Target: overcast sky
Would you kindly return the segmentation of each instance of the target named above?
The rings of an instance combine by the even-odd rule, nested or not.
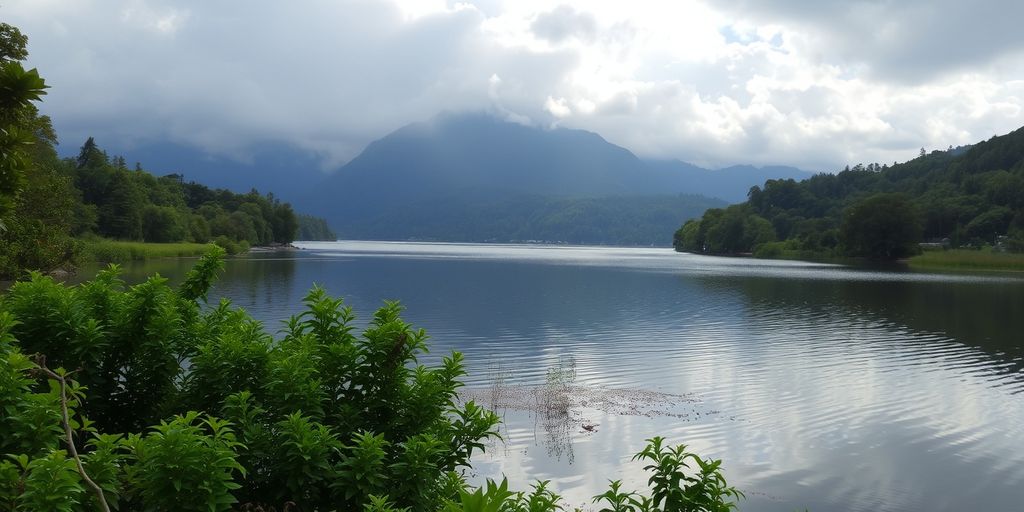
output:
[[[486,110],[522,123],[589,129],[643,157],[677,158],[704,165],[789,164],[812,170],[834,170],[850,163],[906,161],[919,151],[975,142],[1024,126],[1024,2],[1017,0],[725,0],[601,1],[482,0],[465,2],[422,0],[326,1],[5,0],[0,5],[0,19],[19,27],[30,39],[30,65],[37,67],[52,88],[41,109],[52,117],[65,145],[78,147],[87,135],[95,135],[102,146],[120,148],[159,139],[201,147],[210,152],[241,157],[254,145],[280,140],[318,153],[326,169],[345,163],[370,142],[407,123],[427,119],[441,111]]]

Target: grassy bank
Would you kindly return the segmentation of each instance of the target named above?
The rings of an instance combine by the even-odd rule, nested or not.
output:
[[[212,248],[214,244],[182,243],[154,243],[119,241],[100,239],[83,241],[82,260],[86,261],[108,263],[123,263],[131,261],[171,257],[179,257],[200,256],[206,253]]]
[[[927,251],[920,255],[910,258],[909,263],[910,267],[918,269],[941,270],[1016,271],[1024,271],[1024,254],[1016,254],[993,252],[989,250],[949,250],[945,251]]]

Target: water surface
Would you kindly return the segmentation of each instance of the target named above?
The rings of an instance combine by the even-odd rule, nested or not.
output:
[[[1024,493],[1024,279],[1011,276],[963,276],[851,269],[832,265],[694,256],[658,249],[344,242],[300,244],[302,251],[254,254],[230,261],[212,296],[227,296],[276,331],[282,319],[301,310],[301,299],[314,282],[343,297],[365,320],[384,299],[402,299],[408,320],[431,333],[432,358],[457,350],[465,354],[470,370],[470,395],[493,406],[505,417],[504,440],[475,462],[475,479],[505,475],[520,488],[533,479],[548,479],[574,505],[585,505],[615,477],[636,488],[646,481],[640,465],[629,460],[649,436],[660,435],[710,457],[723,459],[728,479],[748,494],[741,510],[1021,510]],[[130,280],[155,271],[179,279],[191,261],[164,260],[128,266]],[[565,383],[567,411],[538,407],[550,394],[551,369],[575,377]]]

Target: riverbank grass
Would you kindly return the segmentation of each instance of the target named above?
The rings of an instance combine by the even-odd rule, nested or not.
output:
[[[1024,271],[1024,254],[1018,254],[995,252],[988,250],[958,250],[934,251],[927,251],[909,259],[908,263],[911,268],[935,270],[967,270],[990,271]]]
[[[214,244],[184,243],[158,243],[119,241],[103,239],[83,240],[82,260],[86,261],[106,263],[123,263],[142,260],[172,257],[196,257],[204,255],[213,248]]]

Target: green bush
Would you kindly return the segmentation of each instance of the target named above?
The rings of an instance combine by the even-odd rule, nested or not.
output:
[[[228,255],[236,255],[248,251],[249,245],[244,241],[236,241],[224,235],[220,235],[213,238],[213,243],[225,250]]]
[[[768,259],[781,258],[787,247],[787,242],[767,242],[757,246],[754,251],[755,258]]]
[[[496,432],[497,416],[472,402],[461,404],[456,395],[465,373],[461,355],[455,352],[431,368],[416,362],[426,348],[426,333],[401,320],[401,305],[387,302],[358,335],[352,310],[316,286],[304,299],[306,310],[289,320],[280,339],[271,338],[257,321],[224,300],[212,307],[202,304],[222,265],[223,250],[204,256],[176,290],[158,276],[135,286],[125,286],[113,265],[89,282],[70,288],[38,274],[14,285],[0,301],[0,510],[98,510],[104,502],[119,511],[223,511],[236,507],[254,509],[340,510],[563,511],[559,498],[542,481],[529,493],[510,492],[506,482],[470,489],[462,477],[472,458]],[[739,494],[722,480],[719,461],[706,461],[680,448],[665,448],[658,437],[636,458],[650,463],[650,495],[622,492],[618,483],[594,501],[610,503],[614,510],[727,510]]]

